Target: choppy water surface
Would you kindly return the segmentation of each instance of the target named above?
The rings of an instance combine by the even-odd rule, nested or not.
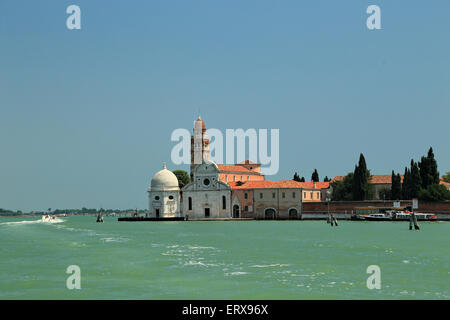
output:
[[[409,231],[407,222],[359,222],[341,221],[339,228],[331,227],[322,221],[163,222],[118,222],[116,218],[105,217],[105,223],[95,223],[96,217],[67,217],[56,223],[43,223],[31,218],[0,218],[0,299],[450,299],[449,241],[450,222],[421,222],[421,231]],[[66,285],[66,267],[77,264],[81,269],[81,290],[67,290]],[[369,290],[366,286],[367,275],[366,270],[369,265],[378,265],[381,269],[382,290]]]

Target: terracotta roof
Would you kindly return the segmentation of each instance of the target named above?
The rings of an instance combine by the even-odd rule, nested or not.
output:
[[[228,182],[228,183],[232,188],[233,189],[251,189],[272,188],[276,188],[276,182],[264,180],[260,181],[256,181],[234,182]]]
[[[300,182],[301,186],[301,188],[308,189],[326,189],[330,187],[330,182],[316,182],[314,187],[314,182]]]
[[[440,184],[446,186],[448,189],[450,187],[450,183],[446,182],[442,179],[441,178]]]
[[[330,182],[342,181],[345,177],[346,176],[335,176]]]
[[[392,182],[392,175],[372,175],[370,180],[369,183],[374,184],[391,184]],[[346,176],[336,176],[330,181],[333,182],[338,181],[342,181],[345,177]],[[403,182],[403,175],[401,175],[401,182]]]
[[[371,180],[369,182],[372,184],[391,184],[392,182],[392,175],[373,175],[371,178]],[[401,175],[401,182],[403,182],[403,175]]]
[[[292,180],[284,180],[276,182],[272,181],[265,180],[263,181],[227,182],[233,189],[252,189],[275,188],[284,188],[289,189],[287,188],[303,189],[320,189],[329,187],[329,182],[317,182],[315,188],[313,182],[299,182]]]
[[[251,173],[255,174],[255,173],[259,174],[259,173],[249,169],[244,166],[240,165],[228,165],[218,164],[219,170],[222,172],[240,172]]]
[[[245,165],[249,164],[258,165],[262,165],[259,163],[257,163],[250,160],[245,160],[237,164],[240,165]]]

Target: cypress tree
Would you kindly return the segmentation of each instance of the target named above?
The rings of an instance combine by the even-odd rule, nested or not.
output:
[[[353,173],[352,186],[352,194],[353,200],[361,200],[361,196],[360,179],[359,169],[358,165],[355,165],[355,168]]]
[[[431,146],[428,152],[427,157],[422,157],[419,163],[420,172],[421,180],[421,187],[425,189],[429,186],[433,184],[439,184],[439,173],[437,169],[437,163],[434,158],[434,154]]]
[[[355,168],[353,177],[352,190],[354,200],[367,200],[369,193],[369,184],[370,172],[367,167],[363,154],[361,152],[358,165]]]
[[[300,182],[305,182],[305,178],[303,176],[300,180]]]
[[[408,178],[407,176],[408,174],[407,169],[405,166],[404,176],[403,174],[402,191],[402,199],[406,200],[408,199],[406,189],[407,191],[407,182]]]
[[[295,172],[293,179],[295,181],[296,181],[300,182],[301,180],[297,172]]]
[[[405,168],[404,177],[402,187],[402,197],[404,200],[408,200],[411,199],[410,194],[410,173],[408,168],[406,166]]]
[[[391,185],[391,200],[398,200],[402,197],[401,182],[401,177],[399,174],[395,174],[393,170],[391,180],[392,180]]]
[[[414,198],[418,197],[419,193],[420,189],[421,191],[422,183],[418,164],[413,161],[415,160],[411,160],[411,166],[410,185],[410,198]]]
[[[399,186],[399,200],[402,199],[402,177],[399,172],[397,175],[397,182]]]
[[[315,182],[319,182],[319,175],[317,171],[317,169],[315,169],[312,175],[311,180],[311,181]]]
[[[325,175],[324,182],[328,182],[331,180],[326,176]]]

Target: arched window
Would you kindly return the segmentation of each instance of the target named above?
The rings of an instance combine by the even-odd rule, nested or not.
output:
[[[188,210],[192,210],[192,199],[190,196],[188,199]]]
[[[225,211],[226,207],[226,197],[224,196],[222,196],[222,207]]]
[[[298,213],[298,212],[295,208],[291,208],[289,211],[289,219],[297,219]]]

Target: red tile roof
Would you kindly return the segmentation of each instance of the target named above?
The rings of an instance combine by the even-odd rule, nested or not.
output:
[[[344,180],[345,176],[336,176],[329,182],[335,182]]]
[[[314,182],[300,182],[302,188],[307,189],[326,189],[330,187],[330,182],[316,182],[314,187]]]
[[[450,188],[450,183],[446,182],[442,179],[441,178],[440,184],[446,186],[448,188]]]
[[[232,188],[233,189],[251,189],[272,188],[276,188],[276,182],[264,180],[260,181],[251,181],[239,182],[241,181],[235,182],[228,182],[228,183]]]
[[[239,163],[238,164],[240,165],[247,164],[260,165],[260,163],[257,163],[250,160],[245,160]]]
[[[221,172],[232,172],[230,173],[237,172],[242,173],[242,172],[250,174],[260,174],[260,173],[249,169],[244,166],[240,165],[230,165],[218,164],[217,166]]]
[[[219,164],[217,165],[220,171],[229,172],[250,172],[250,170],[243,166],[231,165],[227,165]]]

